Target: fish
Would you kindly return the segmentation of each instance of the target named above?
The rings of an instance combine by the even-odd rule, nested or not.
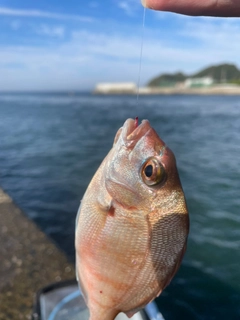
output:
[[[137,119],[126,119],[124,124],[117,132],[112,147],[93,177],[83,197],[77,214],[75,240],[77,278],[90,313],[90,320],[113,320],[121,311],[130,317],[158,296],[170,282],[180,266],[186,248],[189,229],[189,219],[186,201],[179,177],[174,154],[160,138],[156,132],[151,126],[148,120],[144,120],[139,124]]]

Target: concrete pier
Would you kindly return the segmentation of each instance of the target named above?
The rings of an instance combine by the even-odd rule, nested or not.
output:
[[[12,199],[0,188],[0,320],[10,320],[31,319],[32,308],[36,292],[41,288],[53,282],[64,280],[73,279],[75,276],[74,266],[68,262],[66,257],[34,223],[28,219],[14,203]]]

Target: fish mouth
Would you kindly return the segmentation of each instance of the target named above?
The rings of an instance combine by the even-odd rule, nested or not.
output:
[[[150,124],[148,120],[142,120],[141,124],[139,125],[138,126],[138,121],[137,117],[134,121],[134,119],[127,119],[124,124],[122,128],[122,132],[121,133],[124,143],[127,147],[133,147],[136,143],[138,141],[144,136],[146,135],[148,131],[152,129]]]

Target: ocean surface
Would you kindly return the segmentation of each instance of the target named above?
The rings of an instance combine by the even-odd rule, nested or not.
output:
[[[160,309],[166,320],[196,319],[213,320],[240,319],[240,96],[141,96],[137,105],[136,96],[93,96],[89,94],[1,94],[0,96],[0,184],[31,219],[64,250],[70,259],[74,262],[74,230],[75,218],[81,198],[90,180],[100,163],[111,147],[116,131],[127,118],[138,116],[140,120],[147,118],[162,138],[175,153],[182,183],[189,208],[191,224],[188,247],[182,266],[173,281],[157,300]]]

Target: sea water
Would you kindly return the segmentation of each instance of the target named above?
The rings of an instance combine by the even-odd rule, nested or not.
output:
[[[197,319],[215,320],[240,319],[240,96],[187,96],[181,95],[163,96],[140,96],[137,106],[135,96],[96,96],[89,94],[71,94],[66,93],[44,94],[13,94],[0,94],[0,184],[32,220],[64,250],[70,259],[74,261],[74,229],[76,213],[84,192],[92,176],[111,147],[116,132],[127,118],[149,119],[152,125],[161,137],[175,153],[179,171],[190,214],[191,226],[187,251],[180,269],[173,281],[157,300],[158,305],[166,320]]]

